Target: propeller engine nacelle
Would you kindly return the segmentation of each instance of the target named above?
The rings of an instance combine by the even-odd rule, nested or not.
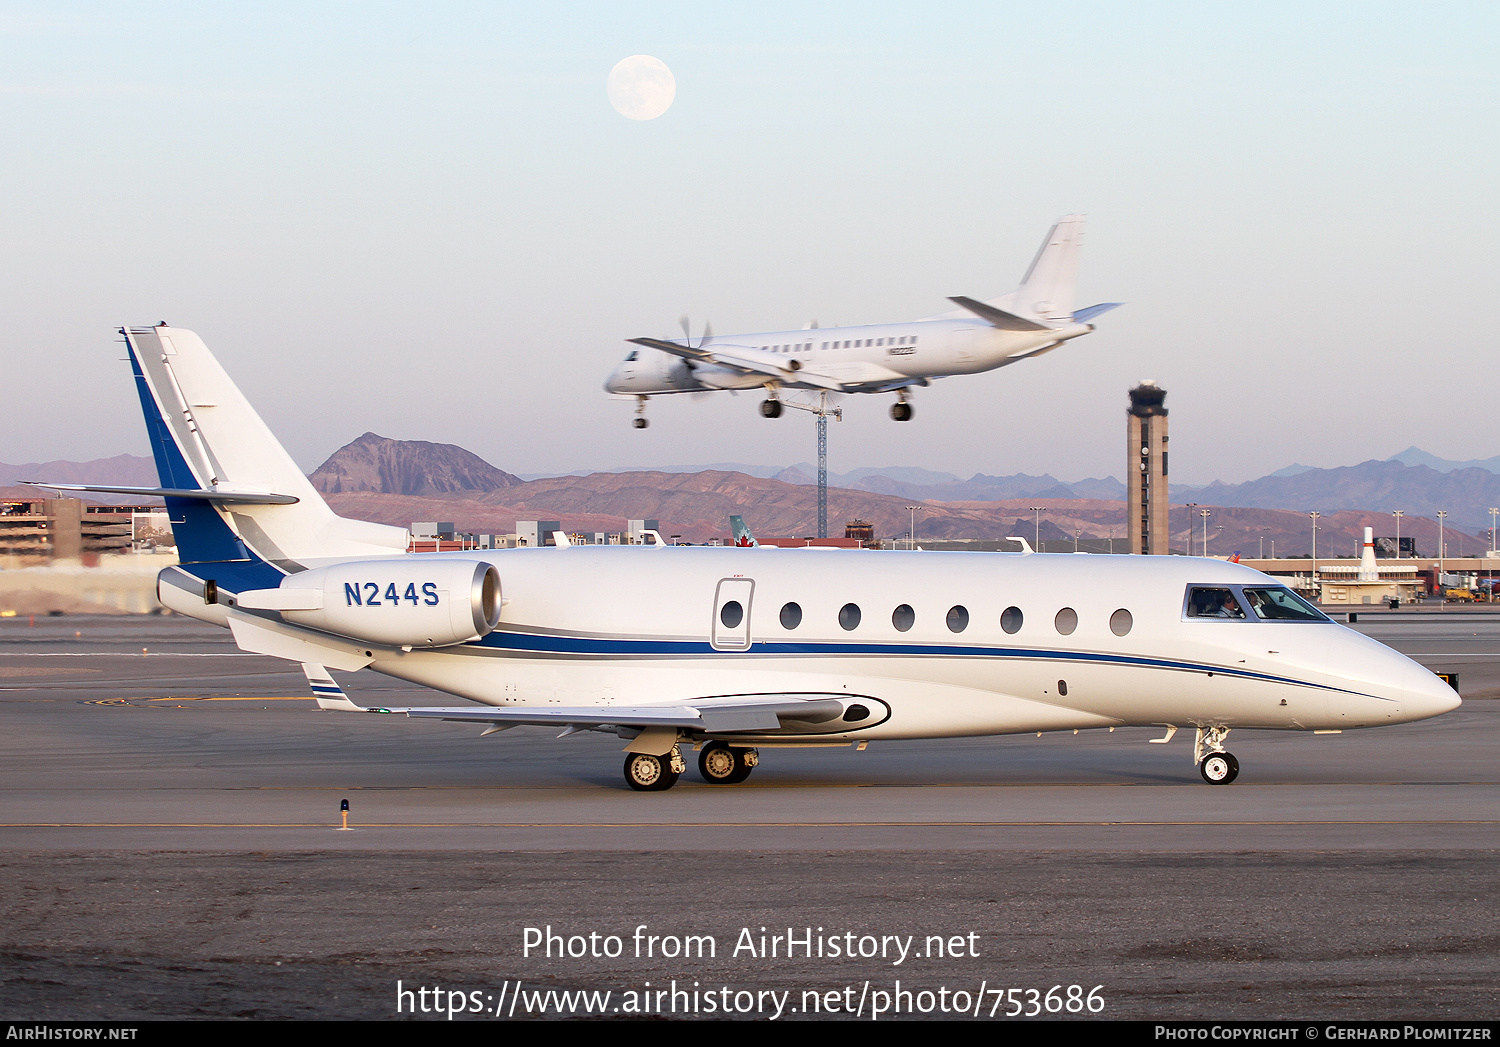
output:
[[[280,588],[239,593],[238,607],[279,610],[286,621],[329,633],[383,645],[431,648],[463,643],[485,636],[497,626],[502,602],[499,572],[493,564],[468,560],[415,557],[402,559],[354,561],[306,571],[283,579]]]

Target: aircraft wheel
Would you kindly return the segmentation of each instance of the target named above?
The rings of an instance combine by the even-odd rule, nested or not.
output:
[[[638,429],[642,429],[647,428],[649,424],[649,420],[643,417],[637,417],[632,421],[633,426]]]
[[[631,753],[626,756],[624,767],[624,776],[631,788],[640,791],[659,791],[668,789],[675,784],[680,774],[672,769],[669,755],[662,756],[640,753]]]
[[[911,403],[904,401],[899,401],[892,405],[890,411],[891,418],[899,422],[909,421],[913,416],[913,409]]]
[[[1232,783],[1237,777],[1239,769],[1238,760],[1228,752],[1211,753],[1203,759],[1199,766],[1200,774],[1208,784],[1225,785]]]
[[[701,750],[699,760],[700,772],[705,781],[711,784],[738,784],[748,777],[756,762],[756,751],[752,749],[735,749],[722,742],[710,742]]]
[[[760,411],[765,418],[775,418],[780,417],[783,411],[783,407],[780,401],[773,399],[766,399],[760,406]]]

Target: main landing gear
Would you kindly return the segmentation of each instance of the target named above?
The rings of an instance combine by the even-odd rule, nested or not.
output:
[[[685,769],[685,763],[678,748],[674,745],[668,753],[660,755],[641,753],[627,753],[624,765],[624,776],[630,787],[638,791],[659,791],[671,788]]]
[[[640,394],[637,398],[636,416],[632,422],[633,427],[640,429],[644,429],[648,427],[649,421],[645,416],[646,402],[648,398]]]
[[[674,745],[667,754],[627,753],[624,765],[624,777],[631,788],[638,791],[663,791],[674,786],[687,767],[679,747]],[[758,763],[758,752],[755,748],[732,747],[720,740],[703,745],[698,762],[701,776],[708,784],[739,784],[747,778]]]
[[[903,397],[890,407],[890,415],[893,420],[900,422],[908,421],[912,418],[914,413],[912,404]]]
[[[1239,772],[1239,763],[1236,757],[1224,749],[1223,744],[1230,728],[1217,725],[1206,729],[1199,727],[1196,733],[1194,758],[1203,779],[1209,784],[1226,785],[1235,781]]]
[[[760,412],[765,418],[772,419],[782,416],[783,411],[783,404],[777,399],[773,398],[769,398],[760,404]]]
[[[699,770],[704,780],[711,784],[737,784],[744,781],[758,763],[758,750],[751,748],[733,748],[722,742],[716,741],[704,745],[699,757]]]

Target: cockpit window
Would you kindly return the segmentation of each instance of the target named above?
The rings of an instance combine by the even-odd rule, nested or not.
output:
[[[638,351],[631,351],[626,357],[624,362],[633,362],[637,360],[638,356]]]
[[[1226,588],[1194,587],[1190,589],[1186,613],[1187,618],[1203,618],[1245,620],[1246,614],[1230,589]]]
[[[1329,621],[1327,617],[1308,602],[1286,587],[1270,588],[1244,588],[1243,593],[1255,614],[1262,620]]]

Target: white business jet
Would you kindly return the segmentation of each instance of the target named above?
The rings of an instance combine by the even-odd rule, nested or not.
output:
[[[871,552],[815,549],[581,546],[412,555],[405,529],[336,517],[195,333],[162,326],[124,330],[160,478],[160,488],[44,485],[165,497],[182,563],[159,574],[158,597],[170,609],[230,629],[240,649],[301,663],[321,708],[473,723],[487,735],[526,724],[614,734],[625,742],[625,779],[635,790],[667,789],[685,769],[683,748],[696,748],[701,775],[709,783],[743,782],[768,748],[865,745],[886,740],[1156,726],[1166,742],[1181,728],[1195,731],[1194,762],[1209,783],[1233,782],[1240,765],[1224,744],[1233,728],[1331,732],[1418,720],[1455,709],[1460,700],[1442,680],[1414,661],[1332,621],[1272,578],[1241,565],[1194,557],[1033,554],[1020,538],[1021,553]],[[364,709],[348,699],[328,671],[367,669],[460,696],[472,704],[442,708]]]
[[[634,427],[646,428],[645,402],[652,395],[764,388],[768,397],[759,407],[766,418],[783,414],[782,390],[896,394],[890,417],[900,422],[912,419],[911,391],[937,378],[985,372],[1041,355],[1095,329],[1090,321],[1121,303],[1105,303],[1074,310],[1077,261],[1085,216],[1069,214],[1053,225],[1016,292],[984,301],[960,296],[949,299],[962,308],[915,322],[820,329],[814,324],[800,330],[717,336],[708,327],[695,345],[685,317],[683,341],[641,337],[627,340],[652,351],[634,350],[610,373],[605,390],[638,400]]]

